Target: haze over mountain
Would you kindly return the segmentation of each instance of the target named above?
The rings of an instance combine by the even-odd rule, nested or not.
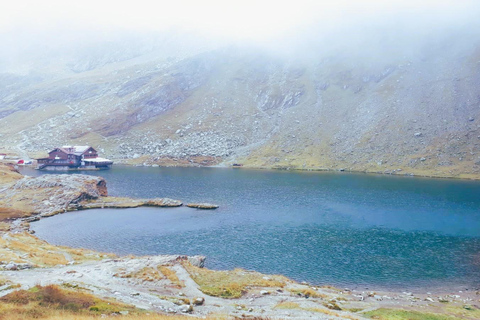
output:
[[[241,163],[247,166],[314,169],[320,168],[405,173],[445,176],[480,177],[480,40],[479,5],[470,1],[460,4],[428,1],[427,6],[383,9],[375,13],[346,6],[322,15],[311,15],[308,20],[295,28],[288,26],[280,34],[269,31],[255,37],[253,32],[236,32],[234,36],[219,32],[215,35],[195,26],[125,29],[117,27],[80,26],[75,23],[42,27],[34,32],[32,26],[9,26],[0,36],[0,88],[0,150],[34,156],[58,146],[69,144],[91,144],[105,156],[140,163],[177,163],[224,164]]]

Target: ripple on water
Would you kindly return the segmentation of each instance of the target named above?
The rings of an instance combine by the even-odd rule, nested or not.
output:
[[[38,236],[56,244],[85,247],[122,254],[200,254],[208,256],[207,267],[218,269],[241,267],[268,273],[281,273],[297,280],[323,284],[411,288],[441,286],[452,284],[473,287],[480,284],[480,182],[467,181],[401,178],[395,177],[322,173],[304,173],[194,168],[121,168],[99,173],[105,175],[111,195],[120,196],[159,197],[163,196],[181,199],[186,202],[205,201],[221,204],[218,210],[208,212],[183,208],[168,209],[146,208],[74,212],[45,219],[31,225]]]

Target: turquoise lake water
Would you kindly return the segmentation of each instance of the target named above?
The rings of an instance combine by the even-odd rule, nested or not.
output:
[[[217,211],[203,211],[184,207],[173,208],[100,209],[66,213],[33,223],[32,227],[38,236],[54,244],[82,247],[121,254],[149,255],[154,254],[207,255],[206,266],[213,269],[245,268],[267,273],[280,273],[299,281],[356,288],[389,288],[411,290],[444,287],[464,289],[480,288],[480,182],[470,181],[324,172],[296,172],[240,169],[123,167],[117,166],[111,170],[85,173],[104,176],[111,196],[168,197],[188,202],[211,202],[221,205]],[[25,174],[36,175],[45,173],[24,169]]]

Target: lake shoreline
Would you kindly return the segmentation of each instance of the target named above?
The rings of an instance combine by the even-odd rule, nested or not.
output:
[[[254,165],[247,163],[243,163],[234,165],[232,161],[221,161],[215,164],[200,164],[193,162],[192,163],[187,161],[178,163],[170,161],[166,162],[138,162],[137,159],[113,159],[117,165],[136,166],[142,166],[149,167],[153,166],[160,167],[202,167],[221,168],[244,169],[273,170],[288,171],[311,172],[339,172],[365,174],[385,175],[411,177],[418,177],[446,179],[471,180],[475,181],[480,180],[480,173],[464,173],[450,174],[429,172],[432,170],[426,170],[410,168],[406,167],[401,169],[386,169],[380,170],[380,168],[374,169],[363,168],[353,169],[347,166],[343,167],[336,167],[332,168],[328,167],[308,167],[304,168],[297,166],[281,165],[262,166],[264,165]]]
[[[433,173],[428,170],[420,170],[411,168],[378,170],[379,169],[364,169],[338,168],[316,167],[303,168],[296,166],[265,166],[242,164],[234,167],[231,163],[222,162],[215,164],[211,163],[205,164],[185,161],[175,162],[168,161],[167,163],[160,162],[160,163],[153,162],[149,163],[139,163],[134,159],[118,159],[112,158],[115,166],[150,167],[155,167],[166,168],[177,167],[222,168],[238,169],[259,170],[273,170],[299,172],[332,172],[357,174],[382,175],[404,177],[429,178],[434,179],[446,179],[474,181],[480,180],[480,173],[459,173],[455,174]],[[4,160],[0,160],[0,163],[11,164],[15,164],[15,161]],[[89,170],[77,170],[76,172],[87,171]],[[34,168],[30,165],[24,166]],[[95,171],[105,171],[103,170],[92,170]]]

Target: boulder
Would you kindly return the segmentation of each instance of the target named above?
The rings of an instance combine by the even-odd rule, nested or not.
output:
[[[199,305],[203,305],[205,301],[206,300],[202,297],[197,297],[193,299],[193,304],[198,306]]]
[[[18,270],[18,265],[15,263],[11,262],[7,264],[4,268],[6,270]]]
[[[187,259],[188,262],[194,266],[201,268],[203,268],[205,263],[206,257],[204,256],[197,255],[195,256],[189,256]]]
[[[184,304],[186,305],[182,305],[178,308],[178,312],[179,311],[183,313],[189,313],[193,312],[193,307],[190,305]]]

